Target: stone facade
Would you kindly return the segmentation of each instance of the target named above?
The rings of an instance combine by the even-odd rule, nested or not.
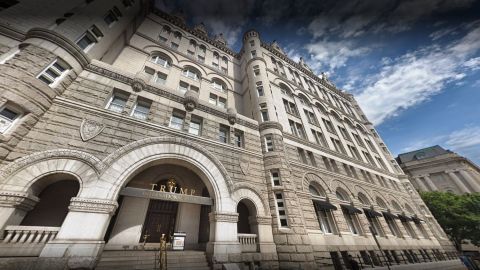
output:
[[[208,208],[179,206],[180,216],[194,215],[200,219],[195,229],[181,221],[183,227],[198,233],[198,247],[206,237],[205,250],[212,268],[220,269],[223,264],[252,262],[268,269],[312,269],[348,254],[376,258],[379,253],[369,228],[375,221],[379,229],[378,240],[385,251],[431,256],[451,248],[446,237],[352,96],[338,89],[325,76],[317,77],[302,60],[297,63],[288,58],[277,43],[266,44],[255,30],[244,33],[243,47],[239,53],[232,51],[221,36],[211,38],[201,25],[189,28],[182,18],[152,9],[147,1],[69,1],[61,4],[45,0],[40,7],[36,1],[22,1],[0,11],[0,106],[3,129],[0,138],[0,228],[4,242],[0,248],[12,256],[37,256],[47,269],[65,264],[71,268],[93,268],[104,250],[139,248],[144,237],[151,199],[122,196],[122,191],[134,183],[142,183],[141,173],[153,167],[177,166],[189,172],[161,172],[161,177],[178,177],[195,174],[196,182],[213,201],[207,216],[198,212]],[[49,201],[45,194],[51,186],[60,185],[64,181],[74,181],[79,191],[70,199],[63,222],[57,226],[30,228],[22,223],[33,211],[40,212],[42,201]],[[244,217],[238,211],[241,203],[248,209],[249,234],[237,233],[237,225]],[[18,14],[35,8],[37,16],[21,21]],[[369,220],[365,214],[368,209],[381,214]],[[203,222],[209,224],[204,236],[201,232]],[[385,216],[394,216],[389,225]],[[404,217],[406,225],[397,216]]]

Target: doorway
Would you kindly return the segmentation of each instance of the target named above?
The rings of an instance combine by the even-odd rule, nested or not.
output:
[[[167,241],[170,241],[170,236],[174,233],[178,206],[178,202],[167,201],[157,200],[150,200],[150,201],[142,232],[141,241],[145,241],[148,243],[156,243],[160,242],[161,235],[165,234]]]

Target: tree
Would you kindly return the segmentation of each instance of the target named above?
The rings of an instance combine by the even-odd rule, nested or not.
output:
[[[447,192],[421,192],[420,195],[442,228],[454,243],[458,251],[462,251],[461,246],[462,241],[469,240],[476,245],[480,245],[480,193],[476,193],[459,195]]]

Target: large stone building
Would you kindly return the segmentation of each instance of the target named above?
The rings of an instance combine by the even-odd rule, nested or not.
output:
[[[1,234],[0,255],[0,268],[37,269],[74,268],[133,269],[135,263],[147,265],[147,255],[140,263],[139,254],[158,245],[162,233],[186,232],[185,249],[192,251],[179,259],[183,264],[199,252],[215,270],[225,264],[276,269],[331,267],[339,270],[352,254],[368,265],[406,263],[415,269],[423,261],[422,268],[458,265],[458,261],[448,259],[452,246],[352,96],[338,89],[325,78],[317,77],[303,61],[293,62],[276,43],[265,43],[255,30],[245,32],[241,52],[231,51],[222,36],[211,38],[203,25],[188,28],[183,18],[152,9],[149,2],[139,0],[107,1],[7,0],[0,4],[0,225]],[[375,231],[384,256],[378,249],[369,227]],[[128,262],[121,256],[135,256]]]
[[[466,158],[459,155],[453,152],[436,145],[434,146],[405,153],[398,155],[397,160],[399,164],[405,173],[410,176],[413,186],[420,191],[437,191],[450,192],[458,194],[480,192],[480,168],[475,164]]]

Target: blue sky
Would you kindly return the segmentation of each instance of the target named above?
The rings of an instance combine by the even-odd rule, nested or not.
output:
[[[243,32],[253,27],[260,32],[262,40],[269,42],[276,40],[293,60],[298,60],[301,56],[317,74],[325,71],[336,86],[355,95],[368,117],[372,121],[394,155],[437,144],[463,155],[480,165],[480,1],[466,0],[424,0],[420,1],[406,0],[355,0],[347,1],[333,0],[311,1],[268,0],[264,1],[246,0],[239,1],[197,0],[162,1],[158,0],[156,6],[167,11],[183,13],[191,25],[203,22],[212,34],[223,33],[232,49],[239,52]]]

